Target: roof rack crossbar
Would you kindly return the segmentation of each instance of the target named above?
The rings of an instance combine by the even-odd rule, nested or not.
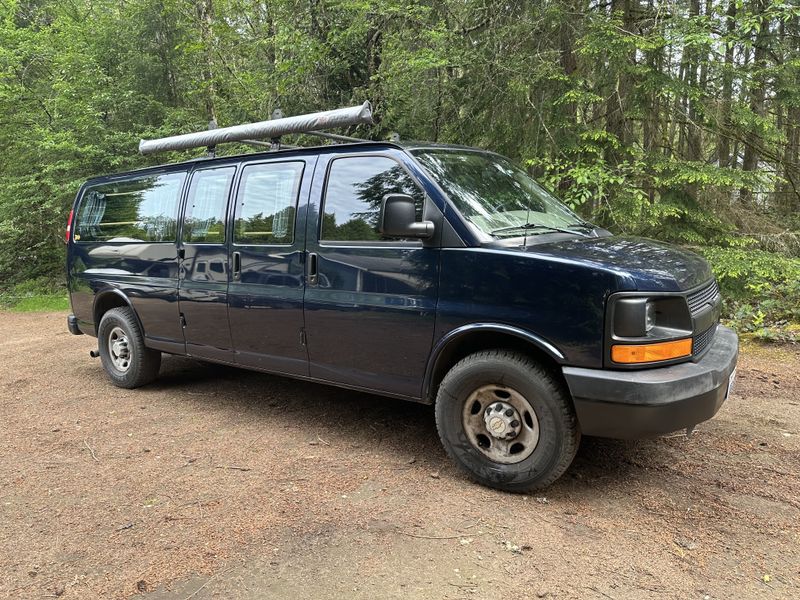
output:
[[[316,131],[310,131],[305,133],[308,135],[318,137],[340,142],[361,142],[368,141],[361,138],[328,133]]]
[[[256,138],[276,139],[284,135],[317,132],[321,129],[326,129],[364,124],[373,124],[370,102],[366,102],[362,105],[321,112],[215,129],[151,140],[141,140],[139,146],[140,154],[149,154],[157,152],[214,146],[221,143],[252,141]]]
[[[276,144],[272,142],[266,142],[258,140],[246,139],[248,140],[241,140],[241,144],[249,145],[254,147],[265,148],[272,150],[274,150]],[[295,149],[299,148],[299,146],[284,144],[281,140],[278,144],[280,149]]]

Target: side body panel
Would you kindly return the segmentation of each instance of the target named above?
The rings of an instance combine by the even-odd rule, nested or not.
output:
[[[228,362],[233,362],[233,351],[228,320],[228,299],[229,255],[227,244],[188,244],[184,247],[185,257],[181,264],[179,299],[180,313],[184,316],[185,328],[186,353],[193,356]]]
[[[320,213],[325,191],[325,179],[329,164],[333,159],[353,156],[352,152],[331,152],[320,156],[309,208],[307,251],[317,256],[317,284],[307,286],[305,297],[305,317],[311,377],[412,398],[419,398],[435,326],[440,248],[424,247],[422,242],[320,242]],[[379,155],[393,158],[406,168],[407,156],[396,150],[381,150]]]
[[[492,323],[512,326],[529,333],[558,350],[563,356],[562,363],[576,366],[601,367],[603,358],[603,335],[605,300],[608,294],[625,288],[629,283],[624,276],[566,261],[529,256],[524,253],[478,248],[443,249],[435,341],[437,342],[454,329],[473,323]]]

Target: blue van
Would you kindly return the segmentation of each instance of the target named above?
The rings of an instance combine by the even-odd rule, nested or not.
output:
[[[507,158],[474,148],[418,143],[363,142],[291,149],[189,161],[88,180],[78,192],[68,226],[67,270],[72,310],[67,322],[71,333],[97,336],[103,367],[115,385],[133,389],[155,380],[163,352],[435,405],[436,426],[449,457],[480,484],[520,492],[545,487],[562,475],[573,460],[581,435],[639,439],[693,426],[712,417],[727,398],[734,376],[739,344],[734,332],[719,324],[721,296],[708,264],[692,252],[649,240],[616,236],[581,219]]]

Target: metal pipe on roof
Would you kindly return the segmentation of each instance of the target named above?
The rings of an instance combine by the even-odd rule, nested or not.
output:
[[[309,114],[233,126],[151,140],[141,140],[139,146],[140,154],[149,154],[157,152],[203,147],[212,147],[220,143],[235,142],[260,138],[274,139],[285,135],[306,133],[326,129],[373,123],[370,103],[366,102],[362,105]]]
[[[341,142],[363,142],[366,140],[363,139],[335,134],[326,133],[315,131],[310,131],[305,133],[308,135]]]

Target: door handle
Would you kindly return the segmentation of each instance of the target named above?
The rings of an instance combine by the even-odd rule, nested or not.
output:
[[[318,281],[318,257],[316,253],[310,252],[308,255],[307,280],[309,285],[316,285]]]
[[[233,265],[232,268],[232,273],[233,279],[238,281],[241,276],[241,255],[238,251],[233,253],[232,257],[232,261]]]

